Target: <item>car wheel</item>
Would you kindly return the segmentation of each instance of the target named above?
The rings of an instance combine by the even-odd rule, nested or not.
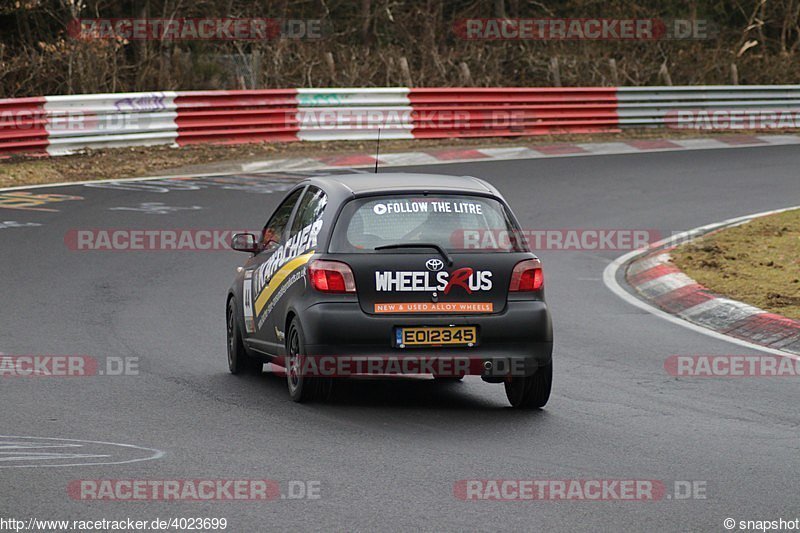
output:
[[[541,367],[532,376],[522,377],[515,377],[505,383],[505,389],[507,397],[511,405],[516,408],[541,408],[547,403],[550,395],[552,383],[552,363]]]
[[[237,323],[234,298],[231,298],[228,303],[226,324],[227,326],[227,355],[229,371],[233,374],[250,373],[261,373],[263,365],[260,361],[250,357],[247,353],[242,340],[240,330]]]
[[[294,401],[300,403],[327,399],[331,392],[332,382],[330,378],[310,377],[302,375],[302,371],[305,354],[305,344],[303,334],[298,319],[293,318],[286,337],[286,356],[285,363],[287,382],[290,398]]]

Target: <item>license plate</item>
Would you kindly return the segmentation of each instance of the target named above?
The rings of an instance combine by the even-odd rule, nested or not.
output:
[[[449,326],[447,327],[404,327],[396,329],[396,345],[401,348],[408,346],[435,346],[446,345],[451,346],[455,345],[472,346],[477,343],[477,326]]]

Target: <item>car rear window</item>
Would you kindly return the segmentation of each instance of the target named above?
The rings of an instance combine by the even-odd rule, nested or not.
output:
[[[330,248],[331,253],[368,253],[383,245],[415,243],[432,243],[454,252],[464,251],[511,252],[528,251],[519,235],[504,206],[498,201],[491,198],[461,195],[421,195],[414,195],[371,197],[352,200],[344,208],[335,227]]]

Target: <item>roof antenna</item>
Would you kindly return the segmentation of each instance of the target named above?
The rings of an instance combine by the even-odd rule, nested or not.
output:
[[[381,129],[379,128],[378,128],[376,152],[375,161],[375,166],[374,173],[377,174],[378,172],[378,159],[380,151],[380,133]]]

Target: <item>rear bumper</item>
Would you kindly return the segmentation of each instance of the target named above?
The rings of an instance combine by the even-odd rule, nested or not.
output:
[[[481,362],[491,360],[495,362],[495,369],[504,368],[523,369],[525,375],[533,374],[541,366],[550,364],[552,352],[552,325],[546,303],[542,301],[509,301],[503,313],[488,315],[419,316],[405,315],[371,315],[364,313],[357,302],[318,303],[304,310],[299,318],[303,329],[307,354],[322,356],[383,357],[388,358],[407,356],[446,358],[470,358],[470,369],[483,368]],[[478,327],[478,345],[473,347],[410,348],[402,349],[392,346],[397,326],[444,326],[448,325],[474,325]],[[508,365],[502,368],[503,361]]]

